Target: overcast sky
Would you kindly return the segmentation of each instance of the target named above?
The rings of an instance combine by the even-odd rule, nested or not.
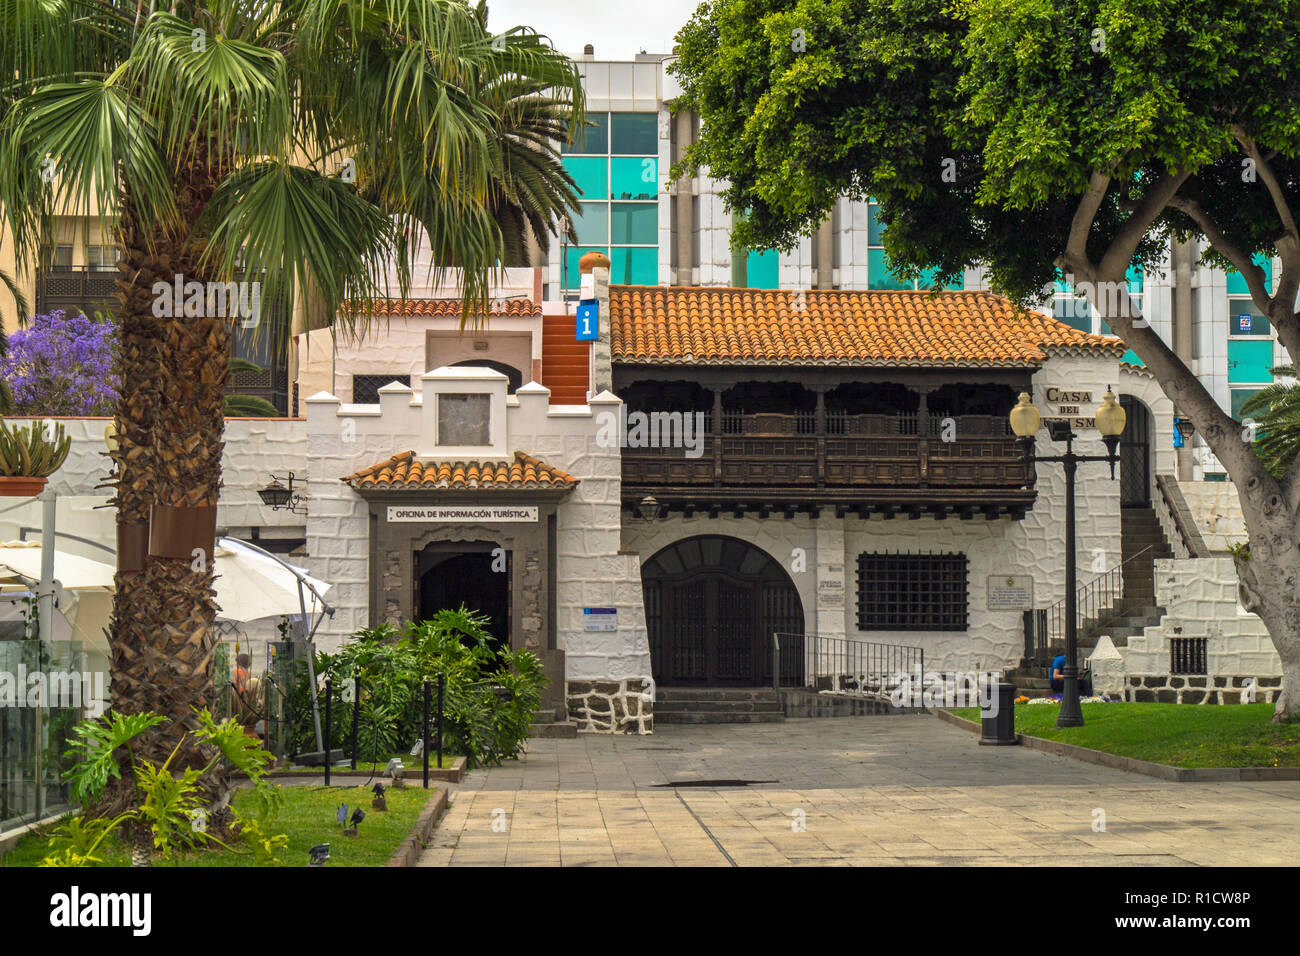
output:
[[[690,18],[700,0],[488,0],[490,28],[497,31],[518,24],[527,25],[550,37],[557,49],[571,56],[580,55],[585,44],[592,43],[599,59],[632,59],[639,51],[666,53],[671,50],[675,33]]]

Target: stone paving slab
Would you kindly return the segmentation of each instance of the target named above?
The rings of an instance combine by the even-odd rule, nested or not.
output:
[[[647,738],[586,735],[566,740],[534,740],[520,761],[472,772],[452,790],[451,805],[417,865],[619,866],[918,865],[1295,865],[1300,862],[1300,781],[1174,783],[1020,748],[979,748],[970,734],[921,714],[793,720],[761,725],[666,725]],[[721,780],[769,781],[742,787],[708,783]],[[705,786],[665,786],[695,781]]]

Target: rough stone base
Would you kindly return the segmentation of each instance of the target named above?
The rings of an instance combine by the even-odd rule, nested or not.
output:
[[[1254,681],[1254,703],[1274,703],[1280,693],[1281,677],[1182,675],[1129,675],[1123,699],[1132,702],[1149,702],[1195,704],[1215,704],[1234,705],[1243,703],[1247,681]]]
[[[568,711],[571,719],[578,724],[579,733],[628,734],[646,735],[653,733],[653,702],[645,686],[649,682],[639,677],[617,681],[566,681]]]

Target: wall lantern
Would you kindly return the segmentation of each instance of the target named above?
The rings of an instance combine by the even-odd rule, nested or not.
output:
[[[648,495],[636,505],[636,511],[641,518],[648,521],[652,521],[656,520],[662,516],[664,512],[664,508],[662,504],[652,496]]]
[[[258,491],[259,496],[263,503],[268,506],[274,511],[285,509],[294,514],[307,514],[307,509],[300,506],[305,497],[294,492],[295,473],[290,472],[287,476],[287,486],[281,483],[281,479],[271,474],[272,483]]]
[[[1174,424],[1177,434],[1177,439],[1175,447],[1183,447],[1190,439],[1194,433],[1195,428],[1190,419],[1183,417],[1179,417],[1174,419]]]

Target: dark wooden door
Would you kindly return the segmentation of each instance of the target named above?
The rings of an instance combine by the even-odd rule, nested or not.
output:
[[[1121,506],[1145,506],[1150,504],[1150,416],[1145,406],[1127,396],[1121,396],[1120,402],[1126,413],[1126,422],[1120,445],[1120,484]]]
[[[654,679],[664,686],[693,685],[771,686],[771,633],[777,630],[786,635],[782,643],[781,683],[801,684],[803,669],[803,610],[797,591],[785,571],[768,556],[739,539],[705,538],[682,540],[658,553],[643,568],[644,600]]]

